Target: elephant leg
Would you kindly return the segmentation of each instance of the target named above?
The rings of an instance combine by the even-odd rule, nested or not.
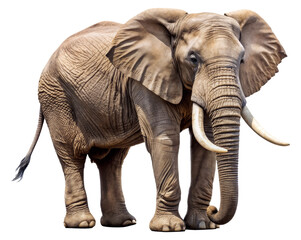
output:
[[[78,228],[87,228],[94,227],[95,223],[95,219],[91,214],[88,207],[86,192],[85,190],[83,177],[84,173],[83,174],[85,159],[81,158],[74,159],[59,157],[63,168],[65,179],[65,200],[66,208],[67,212],[65,217],[64,222],[65,227]]]
[[[210,221],[207,215],[207,208],[210,202],[212,194],[213,181],[216,167],[215,153],[212,152],[205,149],[201,146],[199,144],[194,137],[192,132],[190,130],[191,140],[191,184],[189,192],[188,201],[188,206],[187,213],[184,219],[187,229],[214,229],[218,226]]]
[[[89,228],[95,226],[95,219],[91,214],[88,207],[86,191],[85,191],[83,175],[84,175],[84,169],[86,154],[83,154],[85,146],[85,141],[80,131],[73,120],[69,105],[65,102],[61,101],[55,105],[55,100],[51,100],[51,96],[46,98],[51,105],[45,107],[44,115],[47,122],[53,143],[64,173],[65,181],[65,195],[66,215],[64,221],[65,227],[78,228]]]
[[[127,154],[130,148],[125,148],[123,149],[113,149],[109,150],[106,156],[102,158],[97,157],[96,154],[89,154],[90,158],[96,163],[99,170],[100,177],[101,181],[101,207],[103,215],[101,219],[101,224],[104,226],[115,227],[119,227],[132,225],[136,223],[136,219],[129,213],[126,207],[124,198],[122,190],[121,177],[121,172],[123,161]]]
[[[154,231],[181,231],[185,230],[185,224],[178,212],[178,208],[180,200],[181,194],[178,175],[178,160],[179,140],[181,117],[174,105],[169,104],[164,100],[154,94],[140,84],[133,81],[132,90],[133,101],[136,109],[142,134],[146,144],[147,149],[151,156],[157,191],[156,208],[155,214],[150,223],[150,229]]]
[[[169,135],[165,136],[161,136],[151,139],[147,139],[148,148],[151,154],[157,190],[156,209],[154,216],[150,223],[150,229],[154,231],[181,231],[185,230],[185,224],[179,214],[178,209],[181,193],[178,174],[178,159],[179,139],[179,135]]]

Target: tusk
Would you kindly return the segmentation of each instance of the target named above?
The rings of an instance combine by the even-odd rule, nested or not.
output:
[[[274,144],[282,146],[287,146],[291,144],[284,142],[283,142],[277,139],[264,130],[263,128],[253,116],[247,107],[246,105],[242,110],[242,117],[252,130],[258,134],[260,136],[266,140]]]
[[[220,147],[217,146],[210,141],[207,137],[204,130],[204,112],[202,108],[200,107],[195,103],[193,103],[192,112],[192,127],[193,133],[196,139],[201,146],[210,151],[218,153],[224,153],[228,152],[228,150],[224,148]]]

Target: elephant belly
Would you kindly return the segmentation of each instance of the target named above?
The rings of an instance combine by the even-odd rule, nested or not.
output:
[[[72,145],[75,153],[78,154],[89,153],[93,147],[102,149],[119,148],[126,148],[143,142],[140,127],[136,113],[126,93],[121,90],[113,94],[108,90],[113,87],[115,83],[99,85],[100,89],[107,89],[106,93],[98,92],[97,97],[91,91],[93,90],[86,90],[86,95],[78,94],[79,90],[75,92],[69,89],[68,90],[56,79],[43,74],[39,86],[39,98],[44,116],[48,125],[53,141],[57,141]],[[119,87],[115,85],[114,89]]]
[[[85,97],[81,97],[80,102],[73,107],[76,115],[77,125],[88,143],[89,148],[93,147],[104,148],[126,148],[142,142],[143,140],[137,115],[127,90],[125,79],[121,79],[123,76],[119,73],[115,73],[111,79],[101,78],[90,79],[90,84],[96,87],[85,90]]]
[[[143,142],[143,138],[141,134],[140,127],[138,121],[133,122],[133,118],[125,120],[123,116],[114,115],[116,116],[105,115],[102,113],[96,114],[90,117],[89,121],[85,116],[82,116],[82,119],[79,119],[78,124],[80,130],[84,137],[88,147],[87,151],[93,147],[105,149],[110,148],[126,148]]]

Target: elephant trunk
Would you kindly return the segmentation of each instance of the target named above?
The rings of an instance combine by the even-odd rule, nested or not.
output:
[[[215,223],[220,224],[224,224],[230,221],[234,215],[237,207],[238,199],[238,162],[239,140],[240,121],[242,105],[242,95],[237,81],[236,70],[236,66],[229,64],[222,67],[218,66],[211,69],[209,76],[210,80],[209,81],[208,108],[208,112],[212,127],[213,130],[214,140],[217,145],[228,150],[226,153],[217,153],[216,157],[218,169],[221,195],[220,209],[218,212],[215,207],[208,207],[208,217]]]
[[[220,210],[217,212],[216,208],[211,206],[209,207],[207,212],[209,217],[212,222],[219,224],[225,224],[231,220],[235,213],[238,201],[238,161],[239,139],[239,117],[233,117],[233,112],[225,109],[221,109],[216,111],[224,117],[213,119],[213,124],[212,124],[215,143],[219,146],[227,149],[229,151],[225,153],[217,153],[216,156],[219,176],[221,201],[220,204]]]
[[[238,201],[238,162],[239,140],[239,135],[241,112],[243,102],[243,98],[237,81],[236,70],[235,72],[236,67],[229,64],[223,67],[219,66],[210,68],[208,71],[209,83],[207,99],[207,107],[206,111],[211,122],[215,144],[219,147],[226,149],[228,152],[217,152],[216,156],[219,176],[221,198],[219,212],[215,207],[211,206],[208,208],[207,213],[211,221],[217,224],[225,224],[231,220],[235,213]]]

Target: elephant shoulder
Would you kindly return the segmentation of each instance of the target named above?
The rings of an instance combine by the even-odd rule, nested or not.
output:
[[[117,23],[113,22],[106,21],[100,22],[89,27],[79,32],[72,35],[63,42],[58,50],[75,50],[76,54],[79,51],[89,55],[91,54],[95,54],[95,52],[101,53],[105,54],[118,30],[122,24]]]
[[[53,54],[44,68],[42,74],[40,81],[44,81],[48,82],[50,78],[57,79],[64,82],[78,87],[82,84],[84,85],[88,80],[98,79],[102,76],[104,76],[114,68],[110,63],[106,56],[112,40],[121,24],[110,22],[100,22],[71,36],[64,41]]]
[[[84,30],[83,31],[83,32],[96,31],[105,34],[111,34],[115,35],[116,33],[120,28],[123,24],[118,23],[109,21],[103,21],[98,23],[97,23],[91,26]]]
[[[113,38],[116,34],[119,29],[122,25],[122,24],[114,22],[108,21],[102,21],[91,26],[73,35],[73,37],[84,36],[90,36],[109,37]]]
[[[101,74],[105,76],[107,72],[111,72],[114,67],[110,63],[106,56],[105,56],[109,49],[112,41],[121,24],[112,22],[100,22],[81,31],[71,36],[64,41],[54,53],[49,60],[44,69],[42,75],[50,75],[63,81],[75,84],[83,83],[90,79],[99,77]]]
[[[111,42],[119,28],[120,28],[121,24],[113,22],[100,22],[89,27],[71,36],[64,41],[57,50],[55,56],[55,60],[58,66],[63,66],[62,68],[70,72],[73,69],[77,69],[78,72],[84,71],[86,69],[90,69],[90,67],[92,72],[94,66],[101,65],[106,65],[104,61],[108,61],[105,55],[108,51],[111,44]]]

